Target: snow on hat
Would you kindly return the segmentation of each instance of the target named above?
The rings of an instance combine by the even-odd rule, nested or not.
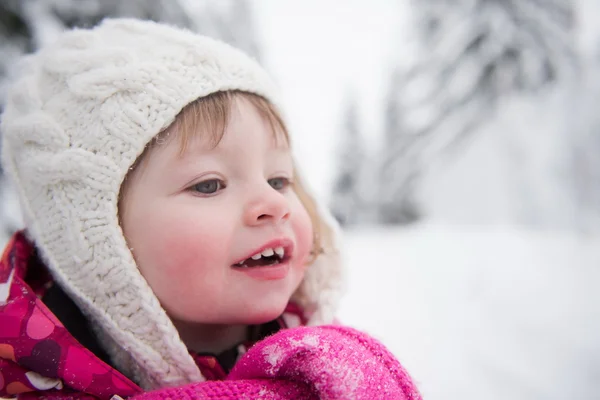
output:
[[[62,34],[57,41],[23,60],[19,75],[10,89],[1,123],[3,165],[19,194],[28,233],[57,281],[91,320],[101,341],[119,368],[147,389],[183,384],[204,379],[157,298],[139,271],[125,241],[118,219],[118,196],[124,177],[150,140],[171,124],[186,104],[217,91],[240,90],[261,95],[277,106],[276,89],[264,70],[248,56],[226,44],[176,28],[148,21],[109,19],[91,30],[77,29]],[[304,280],[294,296],[305,307],[315,310],[308,324],[315,325],[331,322],[339,293],[339,262],[336,253],[320,256],[308,269]],[[321,208],[322,217],[331,220]]]

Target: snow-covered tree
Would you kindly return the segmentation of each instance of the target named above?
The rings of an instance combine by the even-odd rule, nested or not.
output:
[[[384,137],[380,161],[376,168],[377,194],[378,222],[385,224],[404,225],[415,221],[420,217],[415,197],[416,187],[422,168],[420,155],[413,151],[415,142],[419,137],[405,123],[405,110],[400,98],[404,90],[405,82],[403,74],[395,69],[389,82],[385,101],[384,128]]]
[[[600,95],[600,57],[594,57],[588,60],[587,68],[572,89],[570,101],[571,108],[568,112],[567,126],[569,130],[564,134],[571,138],[563,151],[564,168],[561,177],[565,190],[568,194],[573,205],[571,210],[577,228],[583,232],[600,232],[600,117],[598,110]]]
[[[389,80],[388,89],[383,163],[381,167],[381,200],[387,202],[393,211],[382,211],[384,221],[390,216],[408,215],[395,222],[401,223],[420,216],[414,195],[423,178],[435,163],[450,162],[448,155],[464,151],[469,141],[475,140],[478,133],[488,130],[488,122],[495,121],[497,111],[506,111],[506,104],[517,98],[529,98],[534,103],[536,97],[552,91],[559,84],[573,77],[579,66],[575,46],[575,29],[574,4],[568,0],[415,0],[410,3],[415,18],[416,44],[416,57],[404,71],[394,67]],[[519,145],[530,146],[535,140],[517,141],[515,151],[521,151]],[[497,132],[501,135],[507,134],[506,141],[515,142],[512,132]]]
[[[372,182],[367,182],[364,175],[365,171],[366,152],[361,134],[359,112],[355,97],[347,97],[348,101],[343,112],[343,120],[339,143],[337,150],[337,172],[334,183],[330,207],[334,216],[341,224],[346,226],[356,224],[361,221],[361,216],[367,206],[365,192],[373,189]]]
[[[574,53],[574,3],[569,0],[414,0],[412,4],[419,28],[422,53],[412,71],[408,74],[405,100],[410,107],[410,111],[407,115],[409,122],[419,133],[419,152],[436,154],[458,144],[488,119],[500,100],[516,93],[530,93],[543,88],[571,72],[576,64]]]
[[[7,0],[0,2],[0,114],[3,107],[8,75],[14,62],[14,60],[24,53],[31,51],[34,47],[29,25],[22,15],[21,5],[18,0]]]
[[[24,53],[32,49],[33,47],[30,33],[26,22],[19,13],[20,7],[18,0],[7,0],[0,2],[0,115],[2,111],[7,83],[6,77],[9,73],[15,59]],[[2,170],[0,166],[0,183],[1,181]]]

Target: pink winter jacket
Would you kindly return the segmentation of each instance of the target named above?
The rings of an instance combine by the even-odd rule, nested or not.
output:
[[[303,327],[281,330],[253,344],[228,374],[217,374],[216,361],[213,357],[197,357],[197,363],[209,381],[179,387],[146,392],[111,366],[93,342],[85,343],[86,335],[76,334],[82,323],[73,324],[74,318],[61,319],[70,322],[68,330],[42,300],[42,294],[48,286],[47,272],[35,254],[35,248],[21,233],[17,233],[7,247],[0,261],[0,398],[17,396],[24,399],[166,399],[421,399],[410,378],[397,361],[381,344],[363,333],[339,326]]]

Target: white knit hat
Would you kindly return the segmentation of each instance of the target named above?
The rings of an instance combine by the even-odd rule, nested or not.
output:
[[[118,222],[117,203],[120,187],[127,172],[152,138],[171,124],[184,106],[198,98],[220,91],[236,89],[262,95],[277,106],[274,85],[260,66],[241,52],[223,43],[182,30],[152,22],[122,19],[107,20],[92,30],[73,30],[62,35],[56,42],[24,60],[20,75],[10,89],[1,123],[3,163],[19,194],[27,229],[56,280],[92,321],[104,346],[120,369],[147,389],[188,383],[204,379],[158,300],[138,270]],[[305,307],[316,310],[309,321],[311,325],[331,322],[339,293],[340,265],[336,254],[321,256],[308,268],[305,279],[293,297]]]

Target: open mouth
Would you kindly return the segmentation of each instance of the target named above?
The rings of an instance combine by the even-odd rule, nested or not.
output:
[[[289,252],[285,247],[278,246],[280,247],[267,248],[253,255],[252,256],[233,265],[233,267],[240,268],[251,268],[268,266],[272,266],[284,263],[288,261],[290,257]]]

